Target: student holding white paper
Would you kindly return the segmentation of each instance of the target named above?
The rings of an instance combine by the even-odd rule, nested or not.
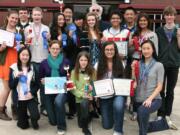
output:
[[[111,129],[113,126],[114,124],[114,131],[113,135],[122,135],[123,133],[123,123],[124,117],[125,101],[125,97],[123,96],[106,96],[100,98],[100,107],[102,119],[102,124],[103,128],[107,129]],[[124,70],[123,65],[119,57],[119,56],[116,44],[115,43],[111,41],[112,42],[106,42],[101,46],[103,46],[102,51],[102,57],[101,57],[97,66],[97,80],[107,79],[110,78],[110,79],[117,78],[123,78],[124,74]]]
[[[2,79],[2,82],[4,89],[0,91],[0,119],[5,120],[11,120],[11,118],[7,115],[6,110],[6,105],[5,107],[10,91],[8,84],[9,76],[9,69],[10,65],[11,65],[17,61],[17,52],[15,47],[15,43],[13,47],[8,47],[7,48],[6,43],[2,43],[4,44],[0,44],[0,79]],[[13,11],[9,11],[8,16],[7,16],[5,21],[6,23],[4,29],[5,30],[9,32],[15,33],[16,31],[16,26],[18,22],[18,13],[19,12],[11,10]]]
[[[40,65],[39,76],[39,77],[41,80],[42,85],[44,85],[44,78],[47,77],[61,77],[66,76],[66,72],[64,69],[65,66],[70,65],[69,61],[65,58],[62,51],[62,47],[60,42],[56,40],[54,40],[50,42],[49,47],[49,52],[50,52],[47,59],[43,60]],[[67,99],[67,97],[66,93],[61,93],[59,94],[51,94],[45,95],[45,107],[47,111],[49,121],[51,125],[57,125],[58,134],[63,135],[65,132],[66,128],[65,113],[66,115],[65,108],[65,103]],[[44,88],[44,86],[41,87]]]

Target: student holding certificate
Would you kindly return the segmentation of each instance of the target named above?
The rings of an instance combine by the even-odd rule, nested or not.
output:
[[[149,132],[164,130],[169,128],[167,123],[165,119],[158,120],[150,122],[149,121],[150,114],[156,111],[161,107],[162,101],[160,94],[160,92],[162,89],[163,83],[164,69],[162,63],[156,61],[157,57],[155,48],[154,43],[150,40],[146,40],[141,44],[142,50],[142,58],[139,63],[139,69],[136,69],[135,64],[135,60],[132,64],[132,75],[136,82],[135,85],[136,88],[135,93],[135,100],[134,105],[136,109],[137,107],[137,119],[139,127],[139,135],[146,135],[148,131]],[[139,70],[139,74],[134,73],[137,70]]]
[[[48,48],[50,53],[49,52],[48,58],[42,61],[40,65],[39,76],[39,77],[41,80],[42,85],[45,85],[44,84],[44,78],[47,77],[61,77],[66,76],[66,71],[64,70],[64,66],[70,65],[69,61],[63,56],[62,47],[60,42],[56,40],[52,40],[54,41],[51,41]],[[66,93],[61,93],[59,94],[51,94],[45,95],[45,107],[47,111],[49,121],[51,125],[57,125],[58,133],[58,134],[62,135],[65,134],[66,127],[65,114],[66,116],[65,108],[65,104],[67,97]],[[44,90],[44,86],[42,86],[42,89],[40,90]]]
[[[82,127],[82,133],[83,131],[84,135],[91,135],[91,133],[89,129],[88,130],[88,125],[90,121],[89,111],[89,107],[92,100],[93,100],[92,93],[92,87],[90,84],[90,83],[93,79],[94,81],[96,76],[94,68],[90,65],[90,58],[89,54],[85,51],[83,51],[79,53],[77,57],[75,68],[71,73],[71,78],[73,81],[76,87],[77,88],[71,91],[74,95],[75,95],[77,107],[78,121],[78,125],[81,129]]]
[[[28,119],[29,119],[27,112],[28,111],[30,115],[31,122],[34,129],[38,129],[39,128],[38,121],[40,117],[40,115],[38,109],[37,93],[39,86],[37,77],[34,69],[32,64],[31,63],[31,53],[28,47],[23,47],[19,50],[18,55],[18,62],[11,65],[10,69],[10,73],[9,86],[10,88],[18,93],[17,113],[18,117],[17,126],[21,128],[21,129],[25,129],[29,128],[29,123]]]
[[[17,52],[15,47],[15,43],[13,47],[8,47],[7,48],[6,43],[2,43],[1,45],[0,43],[0,77],[2,80],[2,82],[4,89],[0,91],[0,119],[7,120],[11,120],[11,118],[7,115],[6,110],[6,105],[5,107],[10,91],[8,84],[9,76],[9,69],[10,65],[11,65],[17,61]],[[8,16],[6,18],[6,23],[4,29],[5,30],[9,32],[15,33],[16,31],[16,26],[18,22],[18,13],[19,12],[11,10],[13,11],[9,11]]]
[[[114,124],[114,131],[113,135],[122,135],[123,133],[123,125],[124,117],[125,101],[125,97],[123,96],[105,96],[100,98],[100,107],[102,119],[102,124],[103,128],[107,129],[111,129],[113,126]],[[103,46],[102,51],[102,56],[99,61],[97,65],[97,80],[107,79],[110,78],[110,79],[117,78],[123,78],[124,74],[124,70],[123,65],[119,57],[119,56],[116,44],[112,41],[110,42],[106,42],[101,46]]]

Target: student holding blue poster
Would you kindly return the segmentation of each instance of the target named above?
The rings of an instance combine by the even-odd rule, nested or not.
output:
[[[66,66],[70,64],[68,60],[63,56],[61,43],[59,41],[55,40],[54,40],[50,42],[49,47],[49,52],[50,52],[47,59],[44,60],[40,65],[39,76],[41,80],[41,82],[44,86],[45,79],[43,78],[48,77],[61,77],[66,76],[66,71],[64,70],[64,66]],[[58,134],[63,135],[65,132],[66,128],[65,113],[65,104],[67,96],[66,93],[61,93],[59,94],[51,94],[45,95],[45,107],[47,111],[49,121],[51,125],[57,125],[58,130]]]

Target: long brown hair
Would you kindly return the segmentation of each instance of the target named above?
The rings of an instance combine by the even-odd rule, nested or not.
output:
[[[79,53],[77,57],[74,72],[75,70],[75,79],[78,80],[79,80],[80,65],[79,60],[82,56],[84,56],[88,59],[88,63],[85,69],[85,73],[90,77],[91,80],[95,74],[95,71],[93,67],[91,66],[90,61],[90,57],[88,52],[84,51],[83,51]]]
[[[91,12],[86,14],[85,26],[85,30],[89,31],[88,32],[88,38],[91,39],[92,39],[92,35],[91,35],[87,21],[88,17],[90,16],[94,16],[96,21],[94,28],[95,33],[97,37],[98,42],[100,39],[101,38],[99,33],[100,33],[98,26],[99,26],[98,22],[97,15],[96,13]]]
[[[18,11],[14,10],[10,10],[8,13],[8,14],[5,19],[4,22],[4,27],[6,27],[8,23],[8,17],[12,14],[17,14],[18,16]]]
[[[105,48],[109,45],[113,45],[115,50],[115,53],[112,61],[113,61],[112,71],[112,75],[115,79],[116,78],[124,77],[124,70],[122,62],[119,56],[117,47],[115,43],[116,42],[110,41],[105,42],[102,46],[103,46],[102,49],[102,56],[99,61],[97,69],[97,78],[98,80],[103,79],[103,78],[108,71],[107,59],[105,53]]]

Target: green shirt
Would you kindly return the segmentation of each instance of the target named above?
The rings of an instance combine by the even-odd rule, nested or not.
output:
[[[76,102],[76,103],[80,103],[83,99],[84,95],[84,89],[86,82],[84,79],[85,76],[87,76],[87,74],[79,73],[79,80],[75,79],[75,72],[76,71],[72,70],[71,75],[71,79],[74,83],[76,87],[77,88],[71,91],[73,94],[74,96],[75,94]],[[93,76],[91,80],[90,78],[90,81],[94,81],[96,79],[96,75],[95,72]]]

